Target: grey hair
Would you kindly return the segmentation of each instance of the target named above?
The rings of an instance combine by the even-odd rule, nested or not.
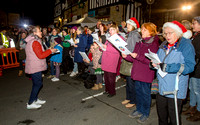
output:
[[[83,27],[79,26],[77,29],[81,31],[82,34],[84,30]]]
[[[200,16],[197,16],[192,19],[195,20],[200,24]]]
[[[166,28],[168,27],[169,28],[173,29],[174,31],[174,32],[178,38],[182,37],[183,35],[184,34],[180,32],[176,29],[172,28],[167,26],[167,27],[164,27],[163,28],[163,34]]]

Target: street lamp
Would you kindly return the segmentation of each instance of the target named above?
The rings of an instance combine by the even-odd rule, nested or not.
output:
[[[187,6],[183,6],[182,9],[183,11],[190,10],[191,10],[192,6],[190,5],[185,5]]]

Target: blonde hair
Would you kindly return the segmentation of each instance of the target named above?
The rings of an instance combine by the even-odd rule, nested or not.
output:
[[[191,28],[192,23],[187,20],[183,20],[182,19],[181,24],[183,24],[187,30],[191,30],[192,26]]]
[[[119,29],[117,25],[113,24],[109,27],[112,28],[113,28],[117,30],[117,33],[119,33]]]
[[[153,36],[157,35],[157,28],[156,30],[157,26],[156,25],[150,22],[142,24],[141,28],[143,28],[143,27],[148,30],[151,36]]]

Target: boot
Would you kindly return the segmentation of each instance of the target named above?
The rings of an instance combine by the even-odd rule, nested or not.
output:
[[[186,118],[186,120],[191,121],[200,121],[200,111],[196,111],[196,113],[195,113],[189,117]]]
[[[182,112],[183,116],[184,115],[194,114],[196,111],[196,106],[191,107],[191,105],[187,110]]]
[[[93,90],[99,90],[99,85],[98,84],[94,84],[94,87],[90,88]]]
[[[19,70],[18,76],[22,76],[23,74],[23,70]]]
[[[99,83],[98,85],[99,89],[102,89],[103,87],[102,83]]]

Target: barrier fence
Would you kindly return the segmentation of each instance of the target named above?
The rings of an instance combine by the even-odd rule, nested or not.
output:
[[[17,54],[19,51],[15,48],[2,48],[4,49],[0,49],[0,66],[2,69],[6,69],[10,68],[19,67],[19,63],[18,61]]]

